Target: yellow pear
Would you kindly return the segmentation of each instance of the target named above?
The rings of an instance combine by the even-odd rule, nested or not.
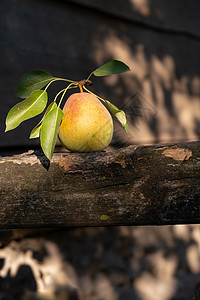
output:
[[[113,135],[113,122],[112,118],[110,114],[104,105],[93,95],[85,92],[75,93],[70,96],[66,102],[63,109],[64,114],[59,130],[59,138],[63,146],[69,150],[75,152],[90,152],[101,151],[105,149],[110,143]]]

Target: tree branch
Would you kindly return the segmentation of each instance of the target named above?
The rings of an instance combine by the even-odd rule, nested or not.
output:
[[[200,142],[147,146],[131,146],[110,152],[92,153],[55,153],[51,165],[48,170],[48,160],[40,153],[36,151],[30,151],[21,155],[5,156],[0,157],[0,228],[58,227],[79,226],[142,225],[154,225],[177,224],[200,223]]]

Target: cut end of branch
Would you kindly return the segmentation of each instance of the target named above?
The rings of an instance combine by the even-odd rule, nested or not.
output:
[[[89,85],[90,86],[94,83],[92,81],[87,79],[84,79],[78,82],[78,86],[84,87],[82,86]]]

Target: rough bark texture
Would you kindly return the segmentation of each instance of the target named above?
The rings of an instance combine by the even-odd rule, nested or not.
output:
[[[131,225],[152,225],[200,223],[200,141],[191,143],[147,146],[132,146],[109,152],[81,154],[75,153],[55,153],[50,166],[46,158],[40,153],[36,151],[30,151],[21,155],[5,156],[0,157],[0,228],[7,228],[90,226]]]

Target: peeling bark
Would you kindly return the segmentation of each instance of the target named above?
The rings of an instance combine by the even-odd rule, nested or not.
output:
[[[176,148],[178,147],[170,149],[166,149],[161,153],[164,155],[168,157],[172,157],[175,160],[181,161],[188,160],[192,155],[192,151],[184,148]]]
[[[50,166],[48,160],[39,151],[30,151],[20,155],[0,156],[0,228],[60,227],[79,226],[141,225],[155,225],[200,223],[200,141],[192,143],[146,146],[131,146],[110,152],[92,153],[55,153]]]

